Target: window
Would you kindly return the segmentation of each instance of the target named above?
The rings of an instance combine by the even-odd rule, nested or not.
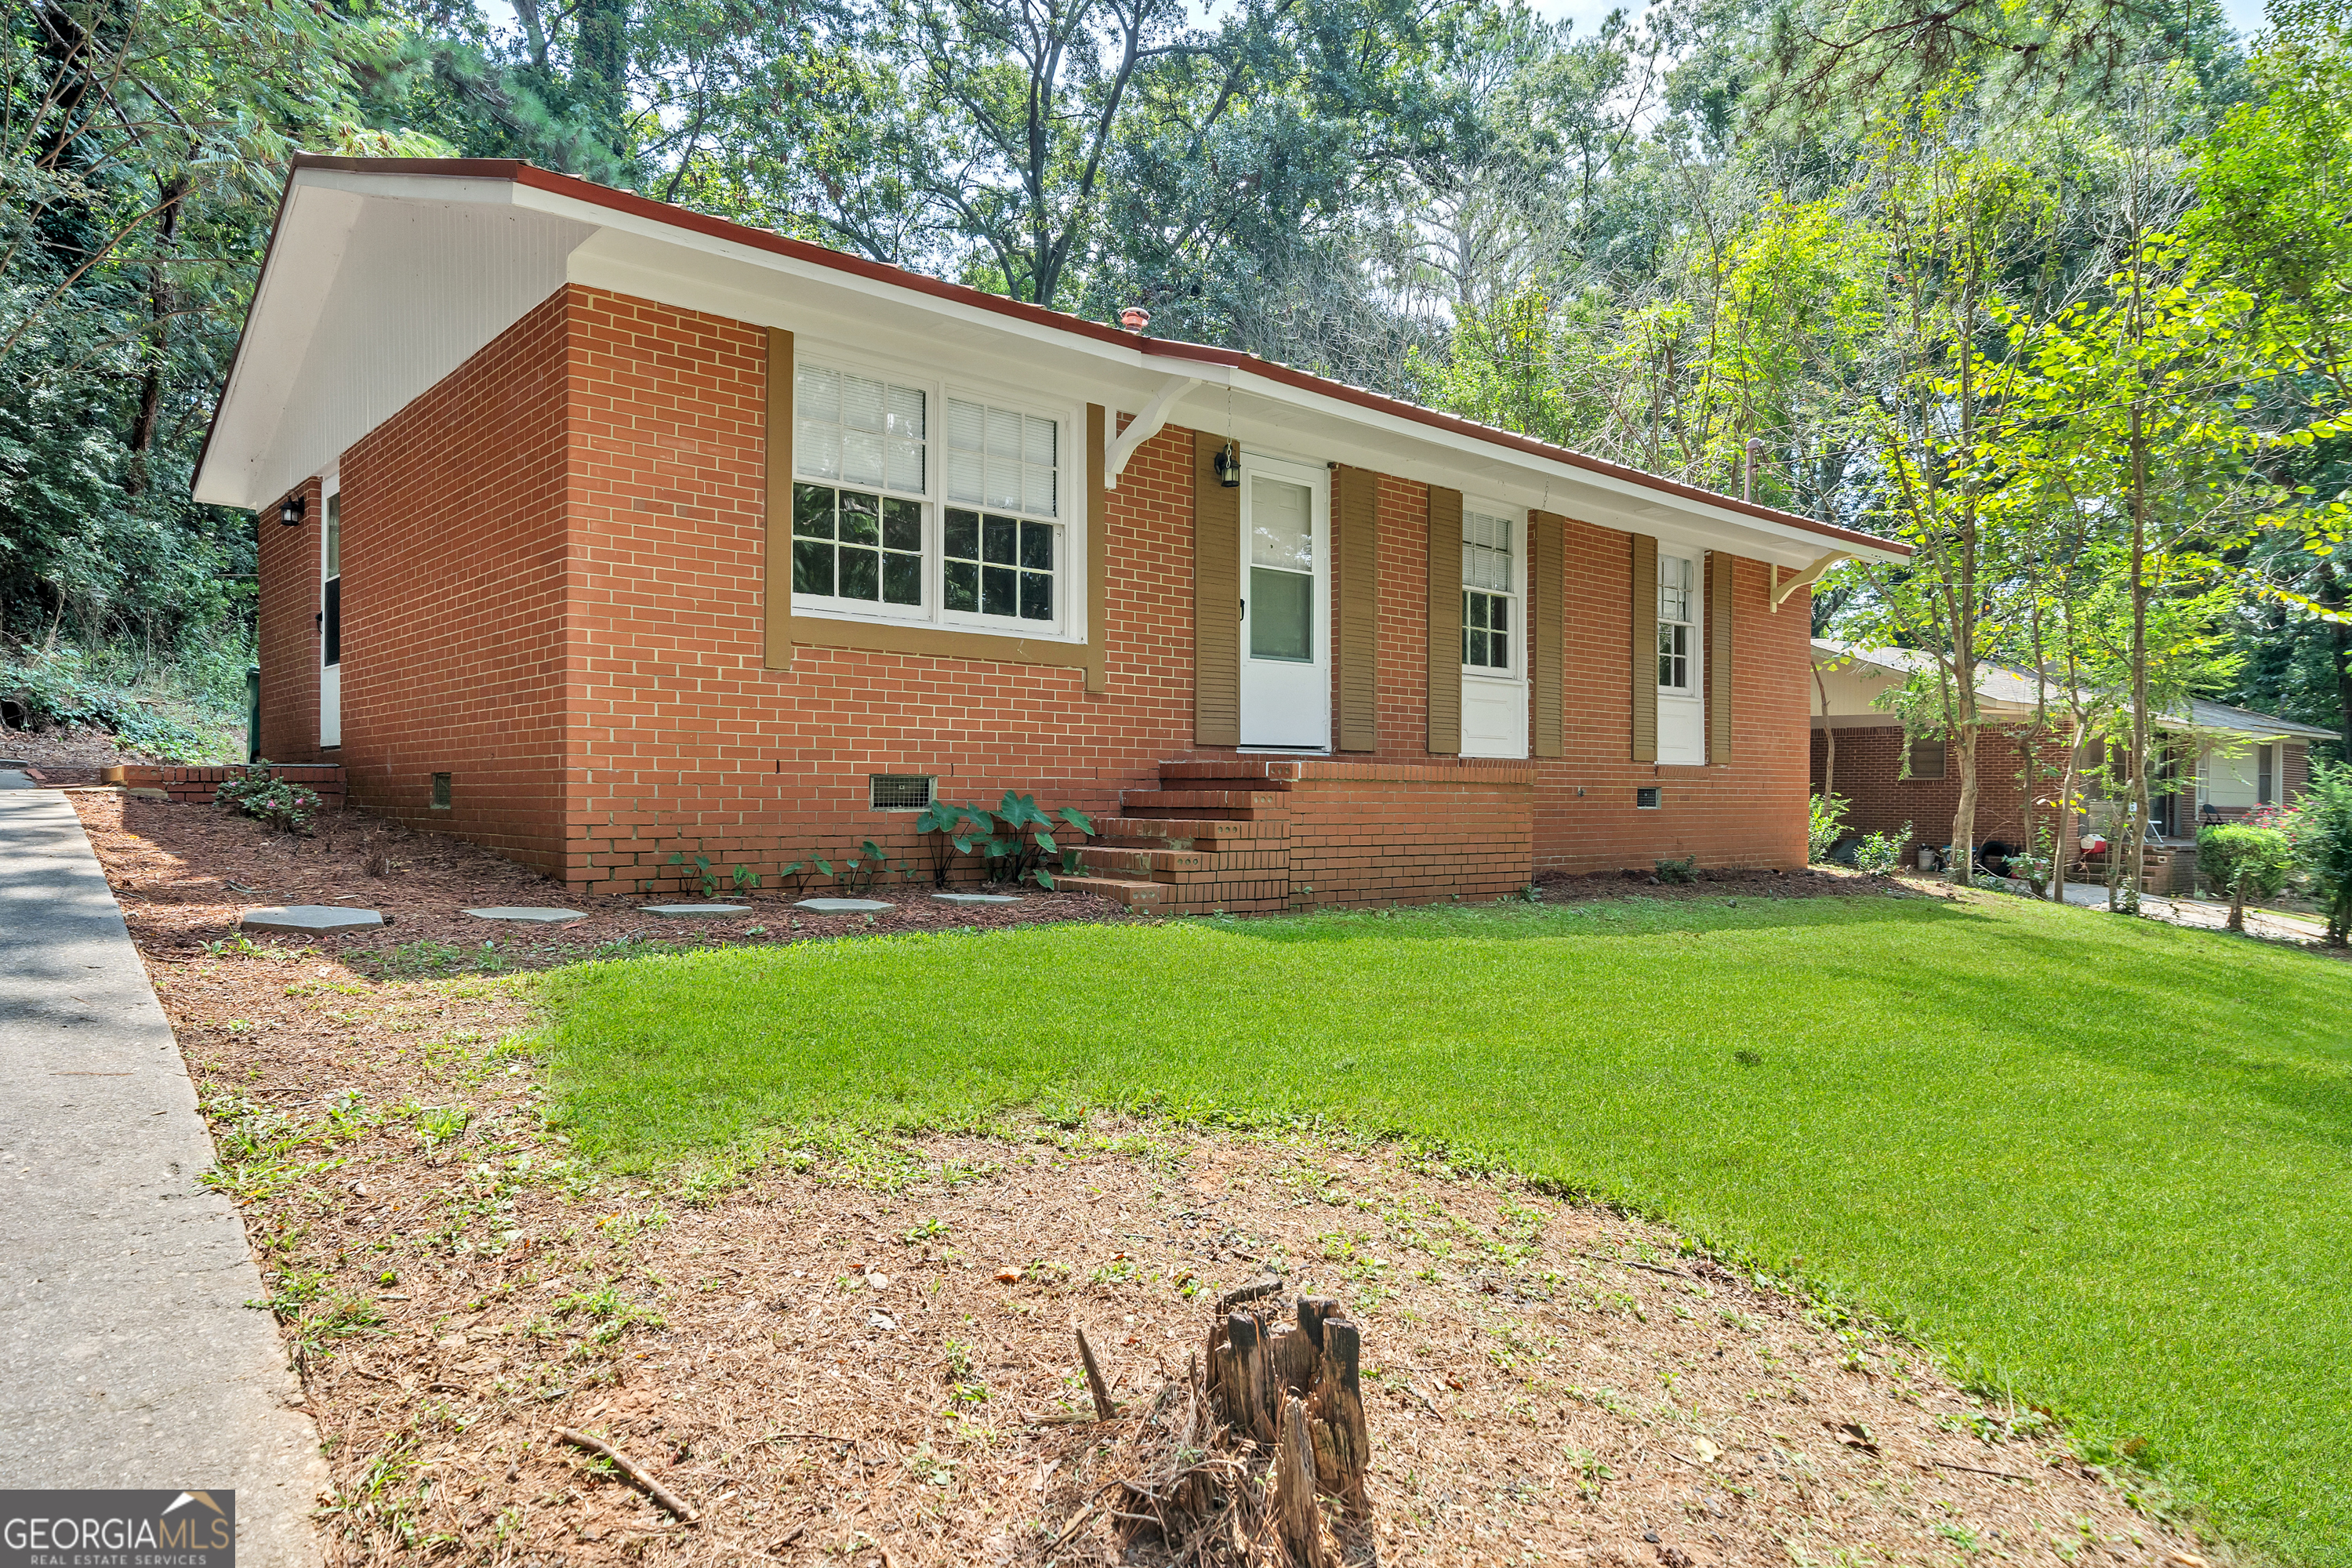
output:
[[[2256,747],[2257,776],[2256,805],[2265,806],[2272,805],[2275,802],[2275,782],[2274,761],[2277,749],[2268,743]]]
[[[1463,660],[1465,669],[1504,674],[1513,669],[1513,635],[1516,624],[1516,581],[1512,558],[1512,524],[1508,519],[1465,510],[1463,521],[1464,642]]]
[[[869,775],[869,807],[876,811],[919,811],[929,807],[933,801],[934,779],[926,775]]]
[[[452,805],[452,775],[448,773],[436,773],[431,775],[430,805],[432,809],[450,809]]]
[[[1906,768],[1907,776],[1914,780],[1940,780],[1946,777],[1948,762],[1948,742],[1942,737],[1919,737],[1909,741]]]
[[[1663,691],[1687,692],[1691,690],[1690,653],[1694,623],[1696,569],[1691,558],[1661,553],[1657,558],[1659,609],[1658,614],[1658,685]]]
[[[1250,618],[1250,654],[1253,658],[1311,664],[1315,658],[1314,494],[1307,487],[1272,476],[1252,473],[1249,491],[1250,597],[1257,607]]]
[[[795,371],[793,592],[799,606],[845,616],[1017,628],[1025,635],[1065,630],[1066,605],[1057,584],[1071,557],[1061,511],[1062,420],[945,388],[804,361]]]
[[[341,500],[339,489],[326,498],[323,534],[323,577],[320,621],[322,665],[339,666],[341,651]]]

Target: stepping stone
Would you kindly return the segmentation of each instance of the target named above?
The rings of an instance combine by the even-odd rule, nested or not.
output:
[[[380,911],[323,905],[298,905],[247,909],[241,914],[239,929],[245,931],[283,931],[315,934],[383,926],[385,922]]]
[[[501,907],[466,910],[462,912],[478,919],[546,923],[555,923],[585,918],[583,912],[567,909],[546,907]]]
[[[799,900],[797,907],[817,913],[827,914],[879,912],[896,907],[892,903],[868,900],[832,898],[815,898]]]
[[[698,904],[668,904],[640,907],[640,912],[651,913],[665,918],[722,917],[751,913],[751,907],[719,903],[701,903]]]
[[[930,895],[934,900],[958,905],[1002,904],[1021,902],[1021,899],[1015,895],[946,892],[936,892]]]

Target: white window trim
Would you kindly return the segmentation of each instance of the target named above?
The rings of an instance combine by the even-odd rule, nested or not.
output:
[[[1706,574],[1706,552],[1693,547],[1686,552],[1682,546],[1670,546],[1661,540],[1657,560],[1682,559],[1690,563],[1689,607],[1693,613],[1685,621],[1671,622],[1663,615],[1663,575],[1656,590],[1662,597],[1656,622],[1661,626],[1680,623],[1689,628],[1685,666],[1686,683],[1679,686],[1657,685],[1661,700],[1700,701],[1704,677],[1704,636]]]
[[[1525,685],[1528,679],[1527,549],[1529,531],[1526,511],[1504,503],[1475,497],[1465,497],[1464,510],[1502,519],[1510,526],[1511,599],[1513,624],[1508,635],[1510,666],[1499,674],[1491,668],[1462,664],[1464,678],[1503,684]]]
[[[919,500],[926,511],[923,548],[923,603],[917,607],[793,594],[793,615],[844,622],[918,626],[1079,646],[1087,642],[1087,605],[1090,457],[1086,448],[1086,409],[1057,403],[1004,384],[968,375],[946,376],[898,358],[805,334],[795,334],[792,372],[796,380],[804,363],[851,373],[919,389],[925,394],[925,491],[919,498],[910,491],[803,476],[799,462],[797,406],[793,423],[790,485],[811,483]],[[1048,520],[977,505],[967,510],[1051,521],[1055,528],[1055,619],[1051,623],[945,609],[945,512],[950,505],[946,493],[946,416],[950,395],[1056,420],[1057,518]],[[785,570],[789,572],[792,500],[789,493],[773,511],[785,531]]]

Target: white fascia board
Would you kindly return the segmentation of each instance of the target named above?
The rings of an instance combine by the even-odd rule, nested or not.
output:
[[[248,326],[218,404],[215,423],[191,493],[194,501],[252,510],[276,497],[253,493],[270,480],[256,470],[272,440],[339,272],[345,246],[364,205],[357,196],[337,193],[313,193],[299,175],[288,199],[269,264],[248,311]]]

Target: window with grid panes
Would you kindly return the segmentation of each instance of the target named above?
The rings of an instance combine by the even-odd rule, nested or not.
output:
[[[1513,528],[1508,519],[1465,510],[1463,521],[1464,664],[1467,669],[1503,674],[1513,669],[1512,643],[1516,621],[1516,584],[1512,557]]]
[[[1057,620],[1056,579],[1061,556],[1058,425],[1054,419],[950,395],[947,403],[942,594],[950,615],[1049,624]]]
[[[1661,553],[1657,558],[1658,595],[1658,685],[1663,690],[1687,691],[1691,689],[1690,653],[1695,610],[1696,567],[1691,558]]]
[[[794,595],[858,606],[924,607],[925,526],[928,481],[928,395],[925,390],[821,365],[803,364],[795,371],[795,482],[793,494],[793,573]]]

